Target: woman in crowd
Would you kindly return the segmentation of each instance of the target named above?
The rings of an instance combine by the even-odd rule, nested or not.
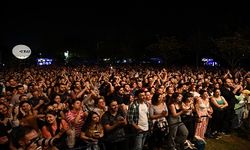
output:
[[[103,114],[107,111],[108,107],[107,107],[105,102],[104,97],[100,96],[102,97],[99,97],[96,101],[96,107],[92,110],[95,112],[96,112],[101,118]]]
[[[59,119],[60,118],[64,119],[65,117],[66,106],[65,104],[61,102],[61,96],[57,94],[54,95],[56,96],[54,96],[51,104],[52,104],[54,112],[55,110]]]
[[[46,115],[42,114],[39,114],[38,116],[38,111],[33,109],[31,104],[27,101],[22,101],[21,103],[20,101],[19,107],[18,118],[20,122],[21,127],[22,126],[26,126],[27,125],[31,126],[35,129],[36,129],[37,132],[39,132],[38,119],[42,118]]]
[[[219,132],[222,132],[223,130],[224,124],[223,126],[224,120],[223,122],[224,118],[225,112],[224,114],[225,109],[228,105],[228,104],[224,97],[222,95],[221,97],[220,89],[215,89],[214,92],[212,99],[211,97],[211,102],[213,107],[212,122],[211,130],[212,130],[213,135],[215,135]]]
[[[56,138],[58,138],[60,140],[60,144],[57,145],[57,148],[61,149],[67,146],[65,142],[66,140],[66,133],[69,128],[69,127],[68,123],[64,120],[57,117],[57,113],[54,111],[48,111],[46,114],[46,122],[44,126],[42,127],[41,132],[43,137],[47,139]]]
[[[205,134],[207,129],[209,118],[211,118],[212,112],[212,108],[210,107],[209,96],[207,91],[206,90],[202,90],[200,91],[201,97],[197,97],[196,106],[195,105],[196,109],[197,115],[198,118],[196,122],[195,137],[197,140],[201,140],[205,142]]]
[[[163,100],[163,94],[155,93],[152,98],[152,104],[150,107],[149,115],[153,122],[153,136],[152,140],[154,140],[149,142],[154,142],[153,144],[156,146],[162,145],[162,142],[166,143],[166,141],[161,141],[167,138],[166,137],[168,133],[168,124],[166,118],[168,114],[168,110],[166,105],[164,101]]]
[[[92,148],[91,147],[96,150],[98,150],[100,146],[99,147],[98,142],[104,135],[104,131],[103,127],[100,122],[100,117],[96,112],[92,111],[90,113],[89,111],[88,117],[86,119],[85,123],[82,128],[81,131],[80,138],[82,139],[84,143],[84,147],[88,148]]]
[[[182,108],[183,107],[186,111],[187,109],[187,111],[181,114],[181,118],[183,122],[187,128],[189,132],[186,142],[191,149],[194,149],[194,144],[190,143],[193,141],[195,128],[195,109],[194,105],[193,98],[194,97],[192,93],[186,93],[183,98]]]
[[[171,98],[169,108],[169,115],[168,119],[169,127],[169,134],[168,141],[169,149],[171,150],[180,149],[184,149],[184,144],[187,139],[188,133],[188,131],[185,125],[182,121],[181,118],[181,114],[188,112],[188,110],[184,109],[182,106],[182,98],[183,98],[182,94],[178,93],[174,93]]]

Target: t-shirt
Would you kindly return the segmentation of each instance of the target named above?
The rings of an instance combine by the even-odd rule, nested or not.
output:
[[[139,115],[138,126],[139,126],[141,130],[146,131],[147,131],[149,127],[147,126],[149,126],[148,121],[148,115],[149,111],[147,105],[144,103],[140,104],[139,105]]]

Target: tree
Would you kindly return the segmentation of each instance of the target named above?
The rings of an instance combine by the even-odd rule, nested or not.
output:
[[[170,36],[172,37],[164,37],[159,39],[157,43],[152,44],[147,47],[148,50],[150,50],[152,55],[160,55],[164,60],[167,65],[168,65],[177,60],[181,59],[182,55],[181,54],[181,48],[183,48],[183,43],[177,40],[175,36]]]
[[[232,68],[234,68],[238,66],[241,60],[245,59],[249,59],[250,53],[250,40],[246,38],[241,34],[240,33],[236,33],[232,36],[230,36],[218,38],[214,40],[215,45],[217,48],[216,52],[215,50],[214,52],[222,59]]]

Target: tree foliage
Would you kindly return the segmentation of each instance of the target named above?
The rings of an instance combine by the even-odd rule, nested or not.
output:
[[[234,68],[238,66],[240,61],[244,59],[249,59],[250,55],[250,40],[246,38],[241,34],[240,33],[236,33],[232,36],[230,36],[218,38],[214,40],[217,49],[215,52],[218,54],[216,55],[220,57],[226,62],[227,62],[230,67]]]
[[[175,36],[170,36],[172,37],[164,37],[159,39],[157,43],[152,44],[147,47],[151,52],[152,54],[156,55],[160,55],[165,61],[168,65],[174,61],[180,59],[182,57],[180,49],[183,48],[183,43],[178,40],[177,40]]]

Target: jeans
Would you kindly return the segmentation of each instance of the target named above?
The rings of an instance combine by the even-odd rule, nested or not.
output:
[[[243,111],[243,107],[239,109],[236,109],[235,112],[235,116],[233,122],[233,128],[239,128],[242,122]]]
[[[146,132],[141,132],[143,133],[139,133],[137,136],[136,134],[135,141],[134,145],[133,150],[142,150],[146,140],[148,136],[148,133]]]

